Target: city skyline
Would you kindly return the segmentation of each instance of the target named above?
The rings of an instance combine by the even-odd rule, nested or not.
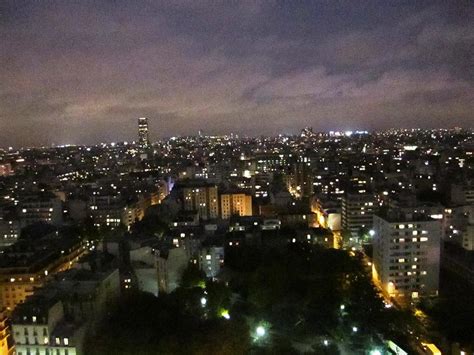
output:
[[[200,129],[209,134],[237,133],[242,135],[296,133],[304,126],[311,126],[316,130],[381,130],[389,128],[429,128],[472,127],[474,73],[472,65],[473,5],[466,2],[401,4],[393,2],[354,4],[347,2],[338,3],[242,2],[215,4],[204,2],[147,3],[143,2],[22,2],[6,1],[1,8],[0,32],[5,39],[1,44],[1,73],[4,85],[0,95],[0,125],[3,146],[37,146],[54,144],[95,144],[100,142],[129,141],[136,139],[136,117],[148,117],[151,137],[156,140],[163,137],[194,134]]]

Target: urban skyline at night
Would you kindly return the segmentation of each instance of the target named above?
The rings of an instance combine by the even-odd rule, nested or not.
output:
[[[181,0],[4,0],[0,4],[0,355],[266,355],[474,355],[474,1],[399,1]]]

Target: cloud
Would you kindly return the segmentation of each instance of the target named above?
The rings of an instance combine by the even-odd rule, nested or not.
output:
[[[0,95],[0,130],[8,133],[3,140],[5,145],[61,143],[95,143],[102,140],[136,139],[136,117],[150,116],[153,138],[194,133],[201,128],[214,133],[274,134],[283,131],[298,131],[302,126],[313,125],[315,129],[360,128],[382,129],[399,125],[434,127],[448,124],[470,126],[472,121],[474,82],[472,9],[451,5],[378,5],[365,8],[342,2],[339,7],[333,4],[254,2],[209,3],[205,2],[45,2],[9,3],[0,23],[1,42],[0,75],[3,79]]]

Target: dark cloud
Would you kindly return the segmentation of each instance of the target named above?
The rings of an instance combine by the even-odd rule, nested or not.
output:
[[[472,126],[474,94],[474,9],[468,2],[325,2],[241,1],[221,2],[187,1],[116,1],[7,1],[0,5],[0,78],[0,127],[2,145],[21,145],[59,143],[94,143],[104,141],[135,139],[137,117],[149,116],[153,138],[194,133],[199,129],[214,133],[271,134],[296,131],[307,124],[319,129],[411,127]]]

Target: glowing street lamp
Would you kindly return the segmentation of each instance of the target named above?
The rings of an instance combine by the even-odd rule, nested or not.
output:
[[[207,299],[204,297],[203,296],[200,300],[200,302],[203,308],[204,307],[205,307],[207,303]]]
[[[256,333],[257,337],[261,337],[265,336],[266,332],[265,328],[262,326],[258,326],[256,329]]]
[[[354,333],[358,332],[358,327],[354,326],[353,325],[352,330]]]
[[[225,309],[221,311],[220,314],[224,319],[228,320],[230,319],[230,315],[228,311],[229,310],[225,310]]]

